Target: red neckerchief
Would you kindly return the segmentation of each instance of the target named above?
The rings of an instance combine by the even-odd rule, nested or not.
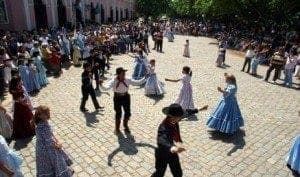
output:
[[[180,137],[179,132],[177,128],[176,124],[171,123],[170,118],[166,118],[165,123],[171,127],[172,129],[172,135],[173,141],[178,142],[180,142]]]
[[[125,83],[125,79],[120,80],[118,76],[117,79],[118,81],[116,87],[117,89],[120,85],[120,83],[122,83],[126,86],[124,87],[128,87],[129,86]]]

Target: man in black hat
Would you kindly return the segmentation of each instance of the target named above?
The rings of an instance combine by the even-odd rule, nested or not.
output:
[[[140,80],[135,80],[126,78],[125,74],[127,70],[121,67],[120,67],[116,69],[116,77],[110,81],[104,86],[103,87],[102,82],[100,82],[102,90],[108,90],[112,88],[113,88],[114,93],[114,97],[113,99],[114,103],[115,117],[115,133],[116,135],[120,134],[120,126],[122,114],[122,107],[124,111],[124,119],[123,124],[125,132],[126,133],[130,133],[130,130],[128,126],[128,122],[130,118],[131,114],[130,105],[130,96],[128,93],[129,85],[140,86],[147,80],[144,78]]]
[[[182,177],[182,171],[180,163],[178,154],[186,150],[185,149],[182,144],[182,140],[180,135],[180,131],[178,122],[183,118],[188,116],[179,104],[172,104],[168,107],[166,107],[162,110],[166,117],[160,125],[158,129],[157,140],[157,144],[158,146],[155,151],[155,165],[156,171],[152,175],[152,177],[163,177],[166,170],[168,164],[174,177]]]
[[[98,101],[97,102],[95,91],[94,91],[92,83],[93,81],[92,67],[91,64],[87,63],[86,63],[83,65],[84,71],[82,74],[82,88],[81,86],[82,91],[82,95],[83,95],[80,107],[80,109],[82,112],[86,112],[88,111],[85,107],[87,99],[88,101],[88,96],[90,95],[92,99],[94,106],[97,112],[99,109],[103,109],[103,107],[100,107]]]

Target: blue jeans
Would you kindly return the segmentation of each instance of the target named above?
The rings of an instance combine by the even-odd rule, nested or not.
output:
[[[293,75],[293,69],[285,69],[285,76],[284,85],[286,85],[290,87],[292,87],[293,83],[292,81]]]
[[[260,62],[258,59],[255,58],[252,60],[251,67],[252,74],[257,74],[257,68]]]

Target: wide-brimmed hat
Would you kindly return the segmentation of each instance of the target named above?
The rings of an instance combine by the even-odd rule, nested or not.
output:
[[[183,118],[187,117],[187,115],[180,105],[176,103],[172,104],[169,106],[162,109],[162,112],[166,115],[171,118],[177,117],[181,117]]]
[[[126,72],[128,70],[126,70],[122,67],[120,67],[116,69],[116,75],[118,75],[122,73],[122,72]]]

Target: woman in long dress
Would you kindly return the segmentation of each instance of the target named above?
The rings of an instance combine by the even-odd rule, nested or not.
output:
[[[34,52],[33,55],[34,65],[35,63],[38,73],[38,80],[40,85],[42,86],[46,86],[49,82],[47,78],[46,71],[47,71],[43,64],[40,55],[39,57],[39,52]]]
[[[81,55],[81,50],[76,41],[76,39],[73,45],[73,54],[72,56],[73,64],[76,68],[77,67],[81,65],[80,61]]]
[[[35,111],[34,121],[36,125],[36,161],[37,177],[51,176],[60,177],[69,177],[73,175],[74,171],[69,167],[72,165],[72,161],[64,151],[61,144],[58,141],[54,135],[48,121],[50,118],[50,111],[48,107],[44,106],[38,106]]]
[[[225,59],[225,54],[226,50],[223,48],[219,48],[218,52],[218,56],[216,62],[215,62],[217,67],[222,67],[223,63],[223,62]]]
[[[33,59],[30,59],[28,64],[29,72],[30,88],[32,88],[32,90],[34,93],[39,92],[39,91],[41,88],[39,81],[39,78],[37,69],[34,63]]]
[[[12,134],[12,120],[11,116],[7,113],[6,109],[0,104],[0,136],[1,134],[4,138],[9,139],[11,138]]]
[[[13,132],[12,137],[17,139],[20,138],[27,138],[31,137],[35,135],[35,131],[34,127],[32,123],[33,116],[31,108],[31,104],[28,100],[24,95],[21,78],[17,77],[13,77],[10,84],[10,93],[12,94],[14,102],[13,109],[14,109],[13,114],[14,119],[13,122]]]
[[[136,80],[140,80],[140,79],[144,78],[147,72],[147,67],[148,63],[147,59],[145,55],[143,55],[143,51],[140,49],[138,50],[138,54],[139,55],[135,56],[135,64],[134,71],[132,77],[132,78]]]
[[[1,134],[0,136],[0,177],[23,177],[21,170],[22,159],[15,153],[11,150],[9,148],[5,139]]]
[[[189,44],[189,40],[186,40],[186,44],[184,46],[184,51],[183,56],[189,58],[190,58],[190,53]]]
[[[149,76],[146,83],[145,87],[145,91],[146,95],[157,95],[155,96],[163,95],[165,92],[163,86],[163,85],[157,78],[157,76],[155,72],[155,60],[151,60],[149,65],[148,66],[148,71],[147,75]]]
[[[213,113],[212,113],[207,122],[208,127],[212,128],[224,133],[228,133],[231,134],[235,132],[240,129],[240,127],[244,126],[244,121],[240,111],[236,96],[237,89],[236,80],[234,76],[230,74],[225,74],[225,80],[227,84],[227,86],[224,90],[219,87],[218,86],[218,91],[222,93],[224,95],[223,96],[220,102]]]
[[[292,170],[295,175],[296,176],[300,176],[300,133],[296,138],[294,143],[291,149],[288,157],[287,158],[287,166]]]
[[[174,36],[173,30],[171,29],[169,29],[166,33],[168,40],[168,42],[174,42],[175,37]]]
[[[191,80],[192,72],[190,68],[191,67],[185,66],[182,71],[183,75],[184,76],[180,79],[176,80],[166,79],[166,81],[175,82],[177,82],[182,81],[183,85],[181,89],[180,93],[177,100],[176,99],[176,103],[180,104],[183,109],[186,110],[191,109],[195,109],[192,93],[192,89]]]
[[[23,85],[26,89],[29,92],[33,91],[33,90],[30,83],[29,74],[29,68],[26,64],[25,66],[24,60],[19,60],[18,63],[18,68],[21,79],[23,83]]]

